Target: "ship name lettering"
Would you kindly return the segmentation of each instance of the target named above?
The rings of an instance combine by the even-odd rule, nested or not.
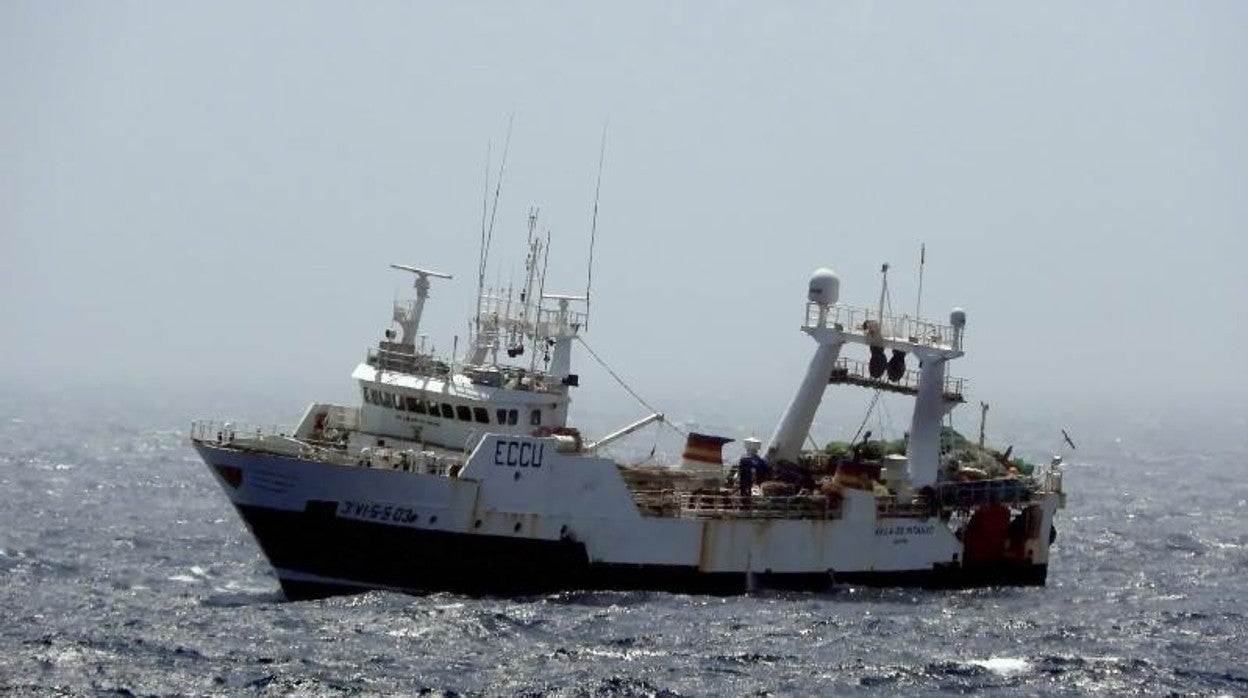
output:
[[[541,467],[544,456],[545,444],[535,444],[530,442],[510,441],[498,440],[495,445],[494,462],[495,466],[520,467],[531,467],[536,468]]]
[[[403,524],[409,524],[417,521],[419,517],[416,511],[408,507],[366,502],[344,501],[340,503],[338,512],[340,516],[356,519]]]
[[[878,526],[875,531],[876,536],[896,536],[919,535],[929,535],[935,532],[935,524],[910,524],[908,525]]]

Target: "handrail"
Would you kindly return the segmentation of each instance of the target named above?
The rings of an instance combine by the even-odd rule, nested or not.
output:
[[[394,371],[416,375],[427,375],[433,377],[446,377],[450,372],[450,367],[447,362],[437,359],[430,354],[422,353],[417,351],[409,352],[379,347],[370,347],[366,354],[366,363],[380,370],[387,371]]]
[[[522,303],[516,300],[486,292],[482,297],[480,313],[481,317],[503,327],[523,326],[531,324],[535,330],[539,327],[546,326],[546,331],[543,336],[554,334],[550,329],[560,327],[556,320],[563,312],[567,326],[584,326],[585,312],[571,308],[561,309],[556,304],[552,305],[544,302],[536,305],[536,317],[531,317],[535,304],[531,303]]]
[[[744,497],[737,494],[723,493],[678,493],[679,515],[685,518],[788,518],[831,519],[840,518],[842,512],[841,501],[823,495],[761,496]]]
[[[461,458],[411,450],[401,450],[379,447],[349,453],[338,444],[307,439],[298,439],[276,426],[261,426],[217,420],[195,420],[191,426],[191,439],[196,442],[234,449],[251,450],[280,456],[293,457],[331,464],[389,469],[443,476],[449,475],[452,468],[464,464]]]
[[[908,368],[898,381],[887,380],[883,377],[877,378],[870,377],[868,362],[842,357],[837,360],[830,379],[830,383],[850,383],[910,394],[917,394],[921,372]],[[942,394],[949,399],[962,401],[966,379],[946,375],[942,387]]]
[[[877,328],[882,338],[939,348],[952,348],[957,344],[962,330],[951,325],[934,322],[906,315],[881,314],[876,310],[838,304],[824,307],[810,301],[807,305],[805,327],[820,327],[822,318],[825,325],[837,325],[845,331],[857,334],[868,332],[868,328]]]
[[[286,428],[280,425],[262,425],[233,420],[192,420],[190,432],[192,440],[203,441],[225,441],[238,438],[289,437],[293,435],[294,430]]]
[[[1008,477],[974,481],[940,482],[933,489],[938,505],[945,508],[967,508],[989,503],[1010,504],[1022,504],[1032,501],[1039,486],[1036,481],[1025,477]]]

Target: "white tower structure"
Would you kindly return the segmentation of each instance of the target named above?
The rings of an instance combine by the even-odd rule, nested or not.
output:
[[[586,302],[586,296],[575,296],[547,294],[543,298],[557,301],[558,305],[553,322],[546,335],[551,342],[551,361],[548,371],[551,376],[562,383],[571,375],[571,347],[580,327],[581,319],[573,316],[568,304],[572,301]]]
[[[816,320],[813,325],[808,322],[802,329],[818,342],[818,347],[808,366],[807,371],[792,401],[786,410],[771,439],[765,452],[767,461],[795,461],[812,423],[845,339],[840,330],[827,325],[829,309],[839,300],[840,278],[832,269],[820,268],[811,275],[808,290],[808,307],[814,307]]]
[[[912,317],[885,314],[883,306],[870,309],[839,305],[839,277],[829,269],[819,269],[811,277],[805,323],[801,329],[819,343],[796,394],[782,417],[767,448],[765,457],[770,461],[796,461],[822,399],[823,392],[829,383],[844,383],[915,396],[915,406],[911,420],[907,453],[907,468],[911,487],[921,487],[935,483],[939,464],[941,421],[953,406],[962,401],[961,380],[947,377],[948,361],[963,356],[962,339],[967,315],[960,309],[953,310],[948,326]],[[887,377],[877,372],[874,376],[865,362],[840,359],[841,350],[846,343],[864,345],[881,357],[885,351],[893,351]],[[919,371],[905,370],[906,356],[917,357],[920,363]]]
[[[956,308],[951,314],[950,319],[952,330],[949,347],[935,346],[916,347],[913,351],[921,362],[917,391],[907,447],[907,454],[912,486],[920,487],[936,483],[940,452],[940,437],[943,418],[954,407],[955,401],[945,399],[945,392],[948,360],[962,354],[960,350],[962,332],[966,321],[965,311]]]

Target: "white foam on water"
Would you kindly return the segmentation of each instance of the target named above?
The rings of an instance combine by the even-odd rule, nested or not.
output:
[[[1022,658],[1002,657],[992,657],[985,660],[972,660],[967,663],[982,667],[994,673],[1005,676],[1012,676],[1026,673],[1032,669],[1031,664]]]

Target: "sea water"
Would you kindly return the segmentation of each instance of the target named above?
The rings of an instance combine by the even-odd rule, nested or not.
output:
[[[1146,450],[1126,444],[1071,458],[1064,478],[1070,505],[1060,514],[1047,587],[945,591],[844,587],[822,594],[762,593],[726,598],[655,593],[573,592],[508,599],[374,593],[309,602],[287,602],[247,530],[188,445],[186,426],[164,414],[77,408],[70,402],[0,399],[0,694],[323,694],[622,696],[999,693],[1014,694],[1248,694],[1248,488],[1245,484],[1245,439],[1236,433],[1213,446],[1156,436]]]

